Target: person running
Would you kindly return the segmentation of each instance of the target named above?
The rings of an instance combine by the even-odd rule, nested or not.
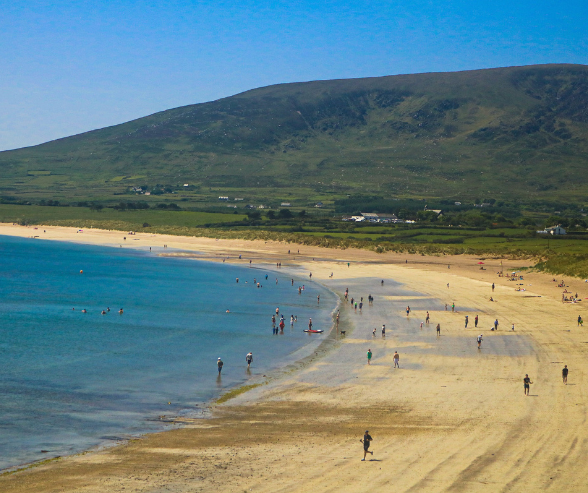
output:
[[[481,333],[477,338],[478,348],[479,350],[481,347],[482,339],[483,337]]]
[[[427,310],[426,317],[426,324],[429,324],[430,322],[430,316],[428,311]]]
[[[222,369],[224,364],[220,357],[217,360],[218,375],[220,376],[221,374]]]
[[[562,372],[563,383],[567,385],[568,370],[567,365],[564,365],[564,369],[563,367]]]
[[[530,391],[530,384],[534,383],[530,380],[528,374],[526,374],[524,380],[524,392],[526,396],[528,396]]]
[[[494,324],[494,328],[496,332],[498,329],[498,327],[499,323],[497,319],[495,319]]]
[[[439,322],[436,327],[437,336],[440,336],[440,332],[441,330]]]
[[[367,357],[368,365],[371,365],[372,354],[371,349],[368,349],[367,353]]]
[[[467,315],[465,317],[465,327],[467,330],[468,324],[469,319]]]
[[[478,324],[478,315],[476,315],[474,320],[475,324],[475,328],[477,328]]]
[[[396,350],[393,357],[394,361],[394,368],[398,367],[399,369],[399,355]]]
[[[359,439],[361,440],[359,441],[363,443],[364,451],[364,458],[361,460],[364,461],[368,452],[369,453],[373,456],[373,451],[369,451],[370,444],[373,439],[369,434],[369,430],[366,430],[363,439]]]
[[[252,352],[249,352],[246,356],[247,368],[249,369],[253,359]]]

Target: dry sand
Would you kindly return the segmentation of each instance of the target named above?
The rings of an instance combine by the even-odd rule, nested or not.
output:
[[[309,359],[306,365],[214,408],[212,419],[188,421],[184,428],[150,435],[111,449],[68,457],[0,478],[1,492],[244,492],[263,492],[466,491],[588,491],[588,472],[582,467],[588,457],[588,433],[585,428],[588,401],[583,381],[587,371],[588,328],[577,327],[577,315],[585,316],[587,300],[575,305],[561,303],[562,290],[545,274],[524,273],[525,280],[514,282],[497,276],[501,261],[486,259],[483,271],[474,257],[427,257],[305,247],[288,244],[141,235],[123,237],[123,233],[50,227],[36,229],[0,224],[0,235],[39,236],[49,239],[131,247],[167,247],[195,251],[203,258],[243,255],[241,262],[282,262],[284,268],[297,265],[313,273],[313,278],[341,295],[348,286],[352,297],[375,295],[375,304],[357,313],[347,303],[342,306],[340,328],[347,331],[346,337],[333,333],[332,349]],[[374,460],[360,461],[364,453],[359,440],[367,428],[373,437]],[[569,279],[568,290],[588,298],[588,283]],[[529,397],[523,395],[523,378],[527,372],[533,381]],[[504,271],[524,266],[524,261],[504,261]],[[561,370],[566,363],[570,370],[568,385],[562,385]],[[392,353],[399,351],[401,369],[393,369]],[[428,308],[432,323],[419,330]],[[456,312],[445,311],[443,304],[456,302]],[[489,331],[495,317],[500,321],[499,332]],[[365,353],[370,347],[375,355],[368,367]],[[484,334],[482,349],[478,351],[475,336]],[[379,329],[386,322],[387,337],[382,339]],[[475,314],[481,316],[478,330],[473,328]],[[441,337],[436,337],[434,327],[441,323]],[[407,320],[404,308],[409,304],[413,309]],[[469,315],[469,329],[464,328],[464,316]],[[378,327],[378,337],[372,338],[372,328]],[[520,282],[527,291],[514,291]]]

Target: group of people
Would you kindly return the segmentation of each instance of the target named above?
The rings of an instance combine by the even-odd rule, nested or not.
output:
[[[101,313],[101,315],[105,315],[109,312],[111,311],[109,307],[107,307],[106,310],[102,310]],[[118,313],[122,315],[123,313],[123,308],[121,307],[118,312]],[[81,313],[87,313],[87,310],[82,308]],[[73,306],[72,311],[75,311],[75,307],[74,308]]]

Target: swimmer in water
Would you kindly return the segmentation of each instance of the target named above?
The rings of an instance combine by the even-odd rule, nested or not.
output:
[[[119,310],[119,314],[123,314],[123,308],[120,308]]]
[[[105,315],[106,313],[105,309],[104,311],[103,309],[101,312],[102,315]]]
[[[227,308],[226,313],[230,313],[230,310],[228,309]]]

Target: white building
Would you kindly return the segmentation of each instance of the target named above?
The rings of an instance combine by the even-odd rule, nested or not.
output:
[[[549,227],[544,230],[540,231],[537,231],[537,233],[542,234],[561,235],[565,235],[566,233],[565,229],[560,226],[561,225],[557,225],[555,226]]]

